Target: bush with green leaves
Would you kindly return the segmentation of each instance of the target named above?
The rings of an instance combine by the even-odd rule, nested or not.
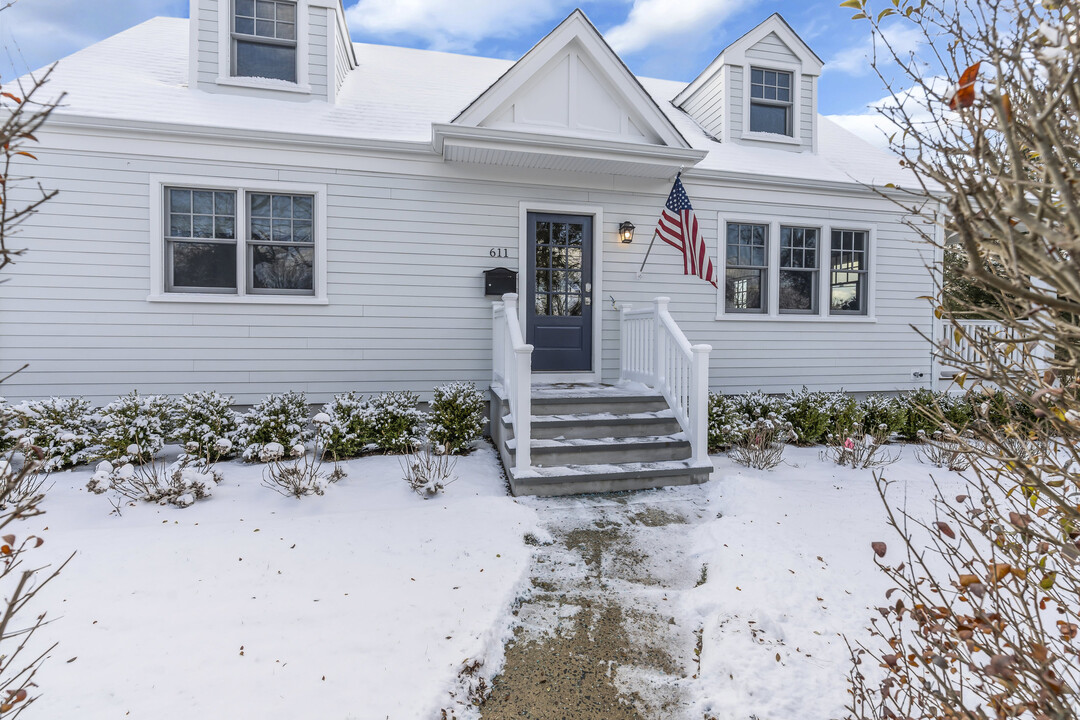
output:
[[[920,441],[925,437],[931,436],[940,429],[943,422],[958,432],[962,431],[973,419],[974,411],[970,400],[966,396],[933,391],[926,389],[919,389],[906,394],[901,397],[907,412],[906,420],[900,434],[905,440]]]
[[[829,415],[828,432],[839,435],[849,434],[854,426],[863,422],[863,412],[859,402],[852,396],[842,391],[824,394],[824,408]]]
[[[748,422],[760,419],[767,419],[772,414],[782,419],[786,410],[783,398],[779,396],[769,395],[759,391],[752,391],[732,398],[736,409],[747,418]]]
[[[418,396],[414,393],[406,391],[386,392],[369,400],[372,413],[372,422],[373,440],[380,450],[389,453],[400,453],[409,452],[423,441],[422,427],[425,420],[424,413],[417,408]]]
[[[441,446],[444,453],[452,454],[463,454],[471,451],[473,442],[481,436],[486,420],[486,403],[484,393],[471,382],[456,382],[436,387],[428,416],[428,437],[433,446]]]
[[[89,461],[97,457],[100,450],[98,446],[99,420],[88,401],[81,398],[51,398],[43,400],[25,402],[10,408],[12,428],[6,433],[15,443],[27,442],[42,449],[45,458],[41,469],[47,473],[75,466]]]
[[[314,433],[308,426],[308,404],[304,392],[290,392],[269,395],[240,417],[236,435],[236,446],[241,450],[243,459],[248,462],[260,461],[260,454],[263,446],[273,442],[279,444],[288,451],[296,446],[303,445],[314,437]]]
[[[871,434],[883,433],[882,437],[887,440],[893,434],[900,433],[903,429],[907,420],[907,407],[900,399],[873,394],[868,396],[860,402],[860,408],[862,415],[862,423],[867,432]]]
[[[801,391],[788,393],[784,398],[782,417],[791,424],[797,443],[801,445],[812,445],[818,443],[829,432],[831,419],[828,394],[820,392],[811,392],[804,386]]]
[[[234,399],[214,391],[202,391],[185,394],[175,402],[174,438],[184,448],[185,454],[203,458],[208,464],[229,458],[234,452],[234,442],[238,426],[237,414],[232,408]]]
[[[727,449],[737,442],[749,424],[745,416],[737,405],[735,397],[716,393],[710,393],[708,409],[708,444],[709,452],[716,453]]]
[[[321,414],[326,416],[325,422],[316,422],[318,438],[326,455],[335,461],[360,456],[367,447],[374,444],[374,412],[370,403],[357,393],[350,392],[336,395],[332,401],[324,405]]]
[[[129,462],[139,464],[148,462],[161,450],[172,431],[174,408],[171,399],[163,395],[139,395],[136,390],[122,396],[105,406],[101,413],[101,431],[99,437],[101,448],[100,457],[122,464]]]
[[[7,403],[4,397],[0,397],[0,454],[14,447],[15,442],[15,438],[8,434],[15,429],[15,418],[13,410]]]

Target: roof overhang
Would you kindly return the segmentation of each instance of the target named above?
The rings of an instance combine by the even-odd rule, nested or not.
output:
[[[469,127],[450,124],[433,124],[433,144],[436,152],[442,155],[445,161],[498,166],[644,177],[666,178],[685,168],[693,167],[707,155],[707,151],[608,140],[557,136],[501,129]]]

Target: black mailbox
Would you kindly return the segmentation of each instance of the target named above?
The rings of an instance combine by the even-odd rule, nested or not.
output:
[[[492,295],[501,296],[507,293],[517,293],[517,272],[504,267],[499,267],[484,271],[485,287],[485,295]]]

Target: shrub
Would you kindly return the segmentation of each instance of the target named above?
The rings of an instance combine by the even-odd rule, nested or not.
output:
[[[92,412],[89,401],[82,398],[52,398],[45,400],[25,402],[11,408],[15,428],[7,433],[16,442],[27,442],[42,449],[45,457],[41,469],[46,473],[74,466],[88,461],[97,455],[98,419]]]
[[[159,395],[140,396],[136,390],[108,404],[101,413],[101,425],[100,442],[102,446],[101,457],[121,464],[129,462],[140,464],[150,461],[163,446],[171,430],[173,411],[173,404],[167,396]]]
[[[959,432],[963,430],[973,419],[973,410],[969,397],[939,392],[934,392],[927,389],[921,389],[902,395],[902,401],[905,405],[907,417],[900,435],[909,440],[918,440],[931,436],[940,429],[943,422]]]
[[[458,382],[436,387],[428,418],[429,427],[428,436],[432,443],[443,448],[444,452],[450,454],[462,454],[471,450],[471,443],[481,436],[486,419],[484,394],[471,382]]]
[[[863,422],[863,412],[858,401],[854,397],[842,391],[824,394],[825,408],[829,414],[828,432],[837,435],[843,435],[850,434],[854,426]]]
[[[242,449],[242,456],[245,461],[251,462],[260,461],[260,454],[264,445],[271,443],[277,443],[286,448],[302,445],[312,438],[314,434],[307,426],[308,414],[307,401],[304,393],[287,392],[282,394],[271,394],[239,418],[236,445]]]
[[[880,432],[886,433],[883,437],[886,442],[891,435],[902,431],[907,419],[907,408],[899,398],[892,398],[874,394],[870,395],[860,402],[860,408],[863,426],[873,433]]]
[[[826,393],[808,391],[805,385],[800,392],[790,392],[783,400],[783,418],[791,424],[797,443],[803,445],[812,445],[818,443],[827,432],[831,421],[829,397]]]
[[[327,486],[345,477],[345,472],[337,465],[331,472],[324,472],[322,468],[327,451],[322,445],[322,439],[327,436],[323,429],[332,420],[327,413],[317,413],[313,420],[316,427],[315,438],[315,446],[310,454],[304,444],[296,444],[291,449],[291,459],[286,459],[284,449],[279,443],[266,443],[260,451],[260,460],[266,463],[263,475],[263,485],[285,496],[300,498],[310,495],[323,495]]]
[[[735,461],[756,469],[770,469],[781,463],[785,443],[794,438],[791,424],[778,418],[774,412],[769,417],[754,420],[733,445],[729,455]]]
[[[332,401],[324,405],[321,414],[328,416],[326,422],[317,423],[317,435],[325,453],[335,461],[360,456],[367,445],[374,443],[374,422],[373,411],[369,402],[356,393],[351,392],[344,394],[336,395]]]
[[[735,408],[750,421],[769,418],[772,413],[779,418],[783,418],[785,407],[782,397],[768,395],[760,391],[753,391],[732,398]]]
[[[749,424],[745,416],[737,406],[735,398],[717,393],[710,393],[709,397],[708,418],[708,442],[709,452],[714,453],[727,449],[740,438],[743,432]]]
[[[421,427],[424,421],[424,415],[417,407],[418,396],[410,391],[384,393],[371,399],[373,440],[380,449],[388,453],[407,453],[412,447],[421,443],[422,439]]]
[[[844,432],[837,434],[828,434],[827,446],[821,455],[840,465],[849,466],[854,469],[863,469],[879,467],[897,462],[900,453],[891,454],[883,448],[890,435],[886,423],[879,424],[878,428],[870,428],[868,432],[860,422],[856,422]]]
[[[152,461],[136,466],[129,462],[115,466],[107,460],[100,462],[87,484],[87,490],[98,495],[111,491],[115,493],[113,501],[114,510],[118,515],[123,501],[144,501],[184,508],[192,505],[195,501],[209,497],[216,484],[222,480],[220,474],[210,468],[194,464],[190,459],[182,459],[170,464]]]
[[[197,392],[183,395],[175,404],[175,440],[185,448],[185,454],[198,456],[206,463],[213,463],[233,455],[233,442],[238,426],[237,415],[231,408],[234,398],[214,392]]]
[[[448,453],[440,453],[435,451],[429,442],[420,447],[410,449],[409,453],[401,459],[403,477],[413,491],[423,498],[428,499],[443,491],[446,485],[453,482],[452,475],[457,460]]]
[[[10,434],[15,428],[15,414],[11,406],[7,404],[5,398],[0,397],[0,453],[6,452],[15,446],[15,436]]]

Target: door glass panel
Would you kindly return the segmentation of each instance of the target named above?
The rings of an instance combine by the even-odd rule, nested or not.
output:
[[[558,316],[581,316],[583,312],[582,274],[583,262],[584,224],[578,223],[547,222],[536,222],[535,283],[534,309],[537,315]]]
[[[572,248],[567,251],[568,254],[566,267],[570,269],[581,269],[581,250],[579,249]]]
[[[568,245],[575,247],[581,247],[583,235],[583,226],[580,224],[569,224]]]
[[[535,307],[535,314],[539,316],[545,316],[549,315],[549,295],[539,291],[535,296],[534,309]]]
[[[550,223],[546,222],[538,222],[536,225],[536,241],[538,245],[544,245],[549,243],[550,237]]]

